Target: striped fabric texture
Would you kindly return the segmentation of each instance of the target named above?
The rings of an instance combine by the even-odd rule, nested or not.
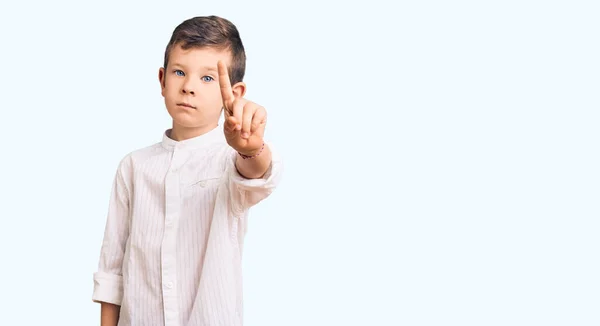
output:
[[[142,325],[172,326],[211,325],[243,326],[242,251],[249,209],[269,196],[278,185],[282,172],[282,162],[271,145],[273,161],[266,175],[260,179],[245,179],[236,171],[235,162],[237,153],[226,143],[222,129],[218,127],[202,136],[182,141],[176,141],[168,137],[168,129],[164,134],[161,142],[129,153],[120,162],[114,179],[100,254],[98,270],[94,274],[93,301],[113,303],[121,306],[119,326]]]

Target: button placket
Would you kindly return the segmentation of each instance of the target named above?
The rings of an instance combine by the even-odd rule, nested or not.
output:
[[[178,296],[176,284],[176,237],[178,226],[181,202],[180,176],[181,166],[183,159],[184,153],[176,147],[173,153],[170,170],[165,179],[165,220],[161,251],[162,286],[165,323],[166,326],[173,325],[177,325],[179,320]]]

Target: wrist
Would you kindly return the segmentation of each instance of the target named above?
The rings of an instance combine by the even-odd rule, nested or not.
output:
[[[237,151],[238,155],[239,155],[244,159],[250,159],[256,157],[260,155],[264,149],[265,145],[263,141],[262,146],[257,149],[249,151]]]

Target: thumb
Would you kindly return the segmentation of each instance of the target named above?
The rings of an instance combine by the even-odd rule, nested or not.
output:
[[[241,132],[236,128],[238,127],[238,123],[235,117],[234,116],[230,116],[225,119],[224,126],[224,130],[226,134],[232,136],[236,134],[238,134]]]

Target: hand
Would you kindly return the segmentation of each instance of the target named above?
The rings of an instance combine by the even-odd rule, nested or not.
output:
[[[265,109],[259,105],[243,98],[235,98],[230,81],[226,65],[220,61],[218,63],[218,76],[225,114],[224,132],[227,141],[230,146],[241,154],[252,156],[260,150],[262,146],[267,114]]]

